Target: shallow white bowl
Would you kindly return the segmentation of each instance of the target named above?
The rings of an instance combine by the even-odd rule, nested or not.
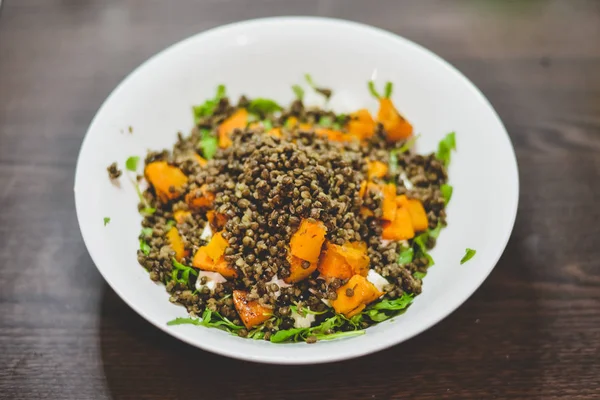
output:
[[[318,18],[272,18],[232,24],[199,34],[174,45],[150,59],[130,74],[105,101],[91,124],[82,146],[76,170],[75,195],[77,214],[84,241],[99,271],[118,295],[137,312],[159,328],[192,345],[227,356],[259,362],[293,364],[329,362],[364,355],[402,342],[432,326],[457,308],[478,288],[494,267],[505,247],[514,224],[518,200],[518,176],[516,160],[508,135],[493,108],[475,86],[453,67],[431,52],[407,40],[385,31],[351,22]],[[286,104],[293,99],[291,84],[302,83],[305,72],[310,72],[317,83],[335,89],[330,106],[341,113],[364,107],[376,110],[376,101],[368,94],[366,82],[373,77],[380,88],[388,80],[394,83],[393,99],[398,108],[413,124],[420,136],[417,147],[419,152],[432,152],[446,132],[456,131],[457,145],[449,171],[454,194],[447,210],[449,227],[443,231],[432,254],[436,262],[424,280],[424,290],[405,314],[371,328],[362,336],[313,344],[277,344],[238,338],[218,330],[192,326],[166,326],[167,321],[186,314],[185,308],[170,303],[164,287],[153,283],[136,259],[141,218],[136,209],[138,199],[132,185],[123,177],[119,189],[109,182],[105,168],[115,160],[122,169],[127,156],[144,156],[148,149],[172,148],[178,131],[188,133],[193,124],[191,106],[213,96],[216,85],[224,82],[231,96],[269,97]],[[467,247],[478,250],[476,256],[463,266],[460,261]],[[308,102],[319,102],[319,96],[308,97]],[[112,218],[107,226],[102,225],[104,216]]]

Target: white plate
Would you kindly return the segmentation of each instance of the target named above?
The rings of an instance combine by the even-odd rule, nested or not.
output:
[[[196,35],[173,46],[153,57],[130,74],[105,101],[92,122],[82,146],[76,170],[75,195],[77,214],[84,241],[99,271],[118,295],[137,312],[157,327],[190,344],[222,355],[259,362],[290,364],[320,363],[346,359],[377,351],[402,342],[432,326],[457,308],[478,288],[494,267],[505,247],[514,224],[518,200],[518,176],[516,160],[508,135],[493,108],[477,88],[458,71],[433,53],[399,36],[368,26],[339,20],[294,17],[254,20],[225,26]],[[432,254],[436,262],[425,279],[423,292],[405,314],[371,328],[362,336],[313,344],[277,344],[238,338],[218,330],[192,326],[166,326],[167,321],[186,314],[185,308],[170,303],[164,287],[153,283],[136,259],[141,218],[136,209],[138,199],[131,184],[122,177],[120,189],[109,183],[106,167],[115,160],[122,169],[127,156],[144,156],[148,149],[172,148],[178,131],[188,133],[193,124],[191,106],[213,96],[217,84],[224,83],[233,99],[243,93],[253,97],[269,97],[285,104],[293,99],[292,84],[302,83],[305,72],[310,72],[317,83],[333,88],[335,93],[331,103],[335,111],[344,112],[366,106],[375,112],[376,102],[368,93],[366,83],[372,76],[381,88],[387,80],[394,82],[393,101],[421,135],[417,144],[420,152],[434,152],[439,140],[450,131],[456,131],[457,145],[449,171],[454,193],[447,211],[449,227],[443,231]],[[467,247],[478,250],[476,256],[463,266],[460,261]],[[102,225],[104,216],[112,219],[107,226]]]

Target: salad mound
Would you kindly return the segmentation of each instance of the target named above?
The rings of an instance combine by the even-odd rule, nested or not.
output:
[[[297,98],[287,108],[270,99],[243,97],[234,104],[220,85],[215,96],[193,109],[195,125],[189,136],[180,134],[172,149],[147,154],[143,174],[135,182],[140,197],[139,210],[143,217],[138,260],[153,281],[164,283],[172,301],[185,306],[191,316],[170,321],[168,325],[191,324],[222,329],[239,336],[276,342],[315,341],[363,334],[366,328],[402,313],[422,290],[422,280],[433,261],[429,253],[446,221],[445,207],[453,190],[447,183],[447,167],[454,144],[454,133],[446,135],[435,154],[417,155],[412,148],[416,140],[411,123],[398,112],[391,99],[392,83],[387,83],[381,96],[370,81],[368,87],[380,106],[375,117],[366,109],[343,115],[323,107],[308,107],[303,104],[304,90],[299,84],[292,87]],[[328,99],[332,91],[318,86],[307,76],[308,87]],[[131,157],[126,164],[128,171],[137,171],[137,157]],[[137,184],[145,179],[149,185],[143,192]]]

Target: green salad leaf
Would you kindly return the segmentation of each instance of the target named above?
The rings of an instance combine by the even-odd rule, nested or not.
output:
[[[386,82],[384,89],[384,97],[386,98],[390,98],[393,90],[393,86],[392,82],[388,81],[389,82]]]
[[[375,87],[375,83],[373,80],[369,80],[368,83],[368,88],[371,95],[377,99],[379,99],[382,97],[378,92]]]
[[[149,227],[144,227],[146,228],[142,228],[141,233],[144,237],[151,237],[153,232],[153,229]]]
[[[140,239],[139,242],[140,246],[140,250],[147,256],[148,256],[151,250],[151,248],[147,242],[143,239]]]
[[[329,128],[333,126],[334,122],[333,118],[332,118],[329,116],[322,116],[319,120],[318,125],[325,128]]]
[[[174,258],[172,260],[173,268],[171,276],[174,281],[184,284],[188,287],[192,288],[192,284],[190,281],[190,275],[198,276],[198,272],[193,268],[184,265],[180,263]]]
[[[201,135],[200,140],[198,146],[202,152],[203,157],[208,160],[213,158],[218,149],[218,140],[216,136],[211,133],[208,129],[203,129],[200,131]]]
[[[426,275],[426,273],[424,272],[417,271],[413,273],[413,277],[417,278],[418,279],[423,279]]]
[[[456,149],[456,145],[455,132],[451,132],[446,135],[438,144],[438,149],[436,154],[436,158],[443,162],[446,167],[449,165],[451,158],[451,151]]]
[[[272,100],[263,98],[258,98],[251,100],[248,106],[248,110],[250,113],[264,115],[273,113],[282,110],[282,108],[279,104]]]
[[[390,152],[388,164],[388,172],[390,176],[394,176],[397,175],[399,170],[398,165],[398,155],[397,151],[394,150],[390,151]]]
[[[305,74],[305,79],[310,87],[318,93],[324,96],[328,101],[332,94],[332,91],[329,89],[317,86],[314,81],[311,75],[309,74]]]
[[[301,86],[297,85],[294,85],[293,84],[292,89],[297,99],[301,101],[303,100],[305,94],[304,90]]]
[[[103,218],[104,226],[105,226],[109,223],[111,219],[109,218],[111,217],[105,217]]]
[[[138,156],[132,156],[128,158],[127,159],[125,165],[127,170],[131,171],[132,172],[136,172],[137,170],[138,163],[140,159],[140,157]]]
[[[461,265],[465,263],[471,259],[476,253],[476,250],[468,248],[467,248],[463,257],[460,262]]]
[[[235,324],[227,318],[217,312],[213,312],[206,308],[201,318],[202,319],[192,318],[175,318],[174,320],[167,322],[167,326],[172,326],[188,324],[196,325],[197,326],[212,327],[227,331],[235,335],[240,330],[245,328],[243,326]]]
[[[402,250],[399,255],[397,262],[402,265],[407,264],[412,262],[414,254],[414,251],[412,247],[409,247]]]
[[[194,120],[196,124],[203,118],[212,115],[219,103],[222,98],[226,97],[226,90],[225,86],[221,84],[217,86],[216,93],[215,97],[211,99],[206,100],[203,104],[193,107]]]
[[[418,134],[418,135],[413,136],[407,140],[406,141],[397,151],[397,152],[401,154],[407,152],[415,145],[416,141],[421,135],[422,134]]]
[[[267,132],[273,129],[273,123],[269,120],[263,120],[262,122],[265,132]]]
[[[451,185],[447,184],[442,184],[440,187],[440,189],[442,196],[444,199],[446,205],[448,204],[452,196],[453,191],[453,187]]]

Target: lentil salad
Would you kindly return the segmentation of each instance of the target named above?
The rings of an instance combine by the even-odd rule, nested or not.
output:
[[[446,171],[455,142],[454,133],[447,134],[435,154],[418,155],[412,149],[416,139],[411,124],[398,112],[390,99],[393,85],[388,82],[381,96],[371,81],[367,87],[380,104],[375,119],[365,108],[347,115],[303,104],[304,90],[298,85],[292,86],[297,98],[287,109],[270,99],[241,97],[235,104],[227,97],[224,85],[218,87],[215,97],[194,108],[195,127],[187,138],[180,133],[172,151],[150,152],[145,159],[144,176],[149,184],[145,191],[138,190],[140,201],[138,208],[143,217],[138,260],[153,281],[165,283],[171,302],[185,306],[191,317],[172,320],[168,325],[189,324],[219,328],[242,337],[276,342],[315,341],[364,334],[364,329],[402,313],[422,290],[422,280],[433,261],[429,253],[446,221],[445,207],[452,194]],[[331,90],[318,87],[308,78],[310,87],[329,99]],[[126,161],[128,171],[137,171],[136,156]]]

